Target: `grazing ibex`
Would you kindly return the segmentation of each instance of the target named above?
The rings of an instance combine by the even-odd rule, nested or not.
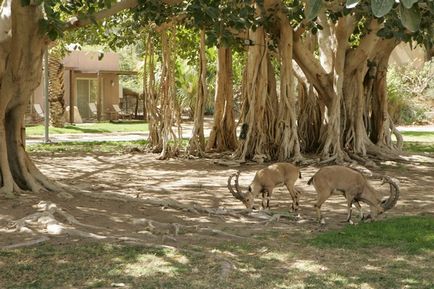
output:
[[[228,179],[228,189],[236,199],[241,200],[248,209],[253,209],[254,199],[261,193],[263,197],[267,195],[267,207],[269,207],[268,197],[270,197],[274,188],[279,185],[284,184],[287,188],[293,201],[292,206],[293,211],[298,209],[299,191],[294,188],[294,184],[298,178],[301,178],[299,168],[289,163],[276,163],[256,172],[255,176],[246,193],[241,192],[238,182],[240,172],[232,174]],[[235,176],[235,192],[231,183],[234,176]],[[265,207],[263,202],[261,207]]]
[[[348,210],[347,222],[351,223],[352,203],[361,211],[360,201],[367,203],[370,207],[371,213],[368,217],[374,217],[395,206],[399,197],[399,187],[390,177],[384,176],[382,181],[390,184],[390,197],[382,201],[379,193],[369,184],[364,176],[359,172],[350,168],[336,165],[321,168],[308,182],[309,185],[312,184],[317,192],[317,201],[315,205],[319,222],[325,224],[324,220],[321,215],[320,209],[323,203],[334,193],[339,192],[343,194],[347,200]],[[361,212],[362,220],[364,214]]]

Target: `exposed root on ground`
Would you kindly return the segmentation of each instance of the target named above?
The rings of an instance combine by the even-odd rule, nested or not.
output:
[[[144,218],[132,219],[131,224],[138,226],[145,234],[144,239],[138,238],[132,238],[125,236],[115,236],[105,228],[82,223],[73,216],[60,208],[54,203],[47,201],[40,201],[35,207],[37,212],[14,221],[9,224],[9,229],[15,232],[27,233],[35,238],[32,240],[5,246],[2,248],[17,248],[35,245],[50,240],[50,236],[58,236],[65,235],[91,239],[133,243],[140,244],[146,244],[150,237],[155,237],[160,236],[164,239],[176,240],[177,236],[185,234],[200,234],[212,237],[242,239],[245,237],[234,234],[210,227],[203,227],[196,225],[185,225],[177,223],[164,223]],[[128,202],[139,202],[140,204],[164,207],[180,210],[196,214],[205,214],[211,216],[221,217],[225,216],[240,219],[247,218],[256,219],[260,221],[259,223],[267,225],[273,222],[277,222],[283,217],[291,218],[285,214],[276,214],[270,211],[253,211],[245,209],[233,210],[221,208],[206,208],[196,204],[190,205],[181,203],[171,199],[145,198],[136,198],[107,193],[95,194],[85,192],[84,194],[97,198]],[[98,231],[97,235],[91,231]]]
[[[82,191],[82,194],[94,198],[112,200],[127,202],[133,202],[160,207],[167,208],[190,212],[198,215],[203,214],[211,216],[227,216],[240,219],[244,217],[248,217],[262,220],[271,218],[273,214],[272,212],[260,211],[254,211],[246,209],[238,209],[216,208],[208,208],[195,204],[185,204],[169,198],[141,198],[139,192],[135,198],[130,196],[115,194],[117,193],[99,193],[97,194],[86,191]],[[171,192],[170,190],[162,189],[166,192]]]
[[[200,227],[196,225],[194,226],[188,226],[177,223],[163,223],[148,219],[144,218],[134,219],[132,224],[139,225],[143,225],[144,229],[154,234],[161,234],[177,236],[180,234],[195,233],[202,233],[214,235],[219,235],[225,237],[236,238],[240,239],[244,238],[244,237],[233,234],[228,233],[223,231],[211,228],[205,227]]]

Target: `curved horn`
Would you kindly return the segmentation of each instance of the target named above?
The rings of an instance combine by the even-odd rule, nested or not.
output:
[[[229,176],[228,180],[228,184],[227,186],[229,190],[234,197],[239,200],[244,200],[244,196],[241,191],[239,187],[238,178],[239,180],[240,171],[238,171],[230,176]],[[235,175],[236,179],[235,177],[235,192],[234,190],[231,183],[232,179]]]
[[[384,176],[383,179],[383,184],[385,183],[389,183],[390,187],[390,197],[387,199],[382,201],[381,204],[381,205],[385,211],[390,209],[394,207],[398,201],[400,192],[398,184],[389,177],[388,176]]]

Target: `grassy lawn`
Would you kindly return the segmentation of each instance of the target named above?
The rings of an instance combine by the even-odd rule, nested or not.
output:
[[[31,153],[117,153],[125,151],[130,151],[136,149],[141,150],[149,143],[145,140],[139,140],[137,141],[102,141],[80,142],[81,141],[67,142],[52,143],[44,144],[45,143],[38,144],[34,144],[26,146],[26,150]]]
[[[405,132],[401,132],[405,142],[421,142],[430,143],[428,142],[434,143],[434,132],[430,132],[412,131],[403,131]]]
[[[254,235],[249,240],[235,241],[223,241],[212,243],[199,240],[186,244],[179,249],[135,246],[101,243],[42,244],[34,247],[9,250],[0,250],[0,288],[105,288],[117,285],[129,288],[229,288],[233,289],[262,288],[327,289],[348,288],[393,289],[397,288],[420,289],[433,289],[434,279],[432,272],[432,260],[434,253],[434,219],[431,215],[396,218],[353,226],[349,225],[340,230],[319,233],[297,232],[289,232],[273,229]]]
[[[430,153],[434,153],[434,132],[429,132],[409,131],[401,132],[404,139],[403,150],[408,152],[419,153],[423,152]]]
[[[142,121],[133,121],[129,122],[120,122],[116,123],[112,122],[87,123],[71,125],[67,125],[63,128],[59,128],[49,127],[49,134],[68,134],[91,133],[102,133],[121,132],[144,131],[148,131],[148,124]],[[42,125],[37,125],[35,126],[30,126],[26,127],[26,132],[27,136],[40,136],[44,135],[45,127]]]

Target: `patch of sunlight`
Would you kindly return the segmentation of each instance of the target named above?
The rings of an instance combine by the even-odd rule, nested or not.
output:
[[[303,289],[307,288],[305,284],[304,283],[290,284],[290,285],[279,283],[281,284],[276,284],[275,283],[274,288],[283,289]]]
[[[263,276],[261,274],[257,273],[250,273],[249,276],[250,278],[255,279],[259,279]]]
[[[328,268],[324,266],[320,265],[316,262],[311,260],[298,260],[292,264],[291,267],[300,271],[302,271],[314,273],[320,273],[320,272],[328,270]]]
[[[270,252],[268,252],[266,253],[260,257],[261,259],[270,260],[274,260],[284,262],[290,260],[292,256],[292,254],[284,253]]]
[[[182,216],[182,219],[186,221],[196,222],[203,223],[209,223],[211,222],[208,217],[194,217]]]
[[[6,228],[0,228],[0,232],[9,233],[15,232],[15,229],[11,228],[10,229]]]
[[[434,160],[434,158],[430,156],[418,155],[412,155],[410,156],[400,156],[404,159],[410,161],[414,161],[429,162],[433,162]]]
[[[411,278],[407,278],[402,280],[403,282],[403,283],[407,284],[411,285],[409,284],[415,285],[419,283],[419,281]]]
[[[103,209],[99,209],[90,207],[86,207],[78,206],[79,207],[75,207],[78,209],[85,212],[92,212],[103,213],[107,213],[107,210]]]
[[[150,276],[161,273],[165,274],[172,277],[176,274],[177,268],[163,258],[161,257],[150,254],[143,254],[137,257],[136,262],[125,265],[124,269],[124,273],[125,273],[133,277],[143,277]]]
[[[424,241],[433,241],[434,243],[434,234],[430,234],[422,237],[420,238]]]
[[[222,251],[218,249],[212,249],[210,252],[214,254],[221,254],[226,256],[235,257],[237,256],[233,253],[229,251]]]
[[[381,270],[381,267],[374,266],[367,264],[369,265],[364,266],[363,268],[367,270],[377,271]]]
[[[376,287],[372,287],[370,284],[366,283],[363,283],[360,285],[360,289],[373,289]]]
[[[1,215],[0,213],[0,220],[7,219],[7,220],[11,219],[11,216],[7,215]]]
[[[177,253],[177,252],[173,250],[171,251],[166,252],[166,257],[170,258],[176,262],[184,265],[189,263],[189,259],[185,256]]]
[[[119,217],[113,216],[109,218],[111,219],[110,220],[114,221],[112,222],[123,223],[125,220],[124,219]]]

